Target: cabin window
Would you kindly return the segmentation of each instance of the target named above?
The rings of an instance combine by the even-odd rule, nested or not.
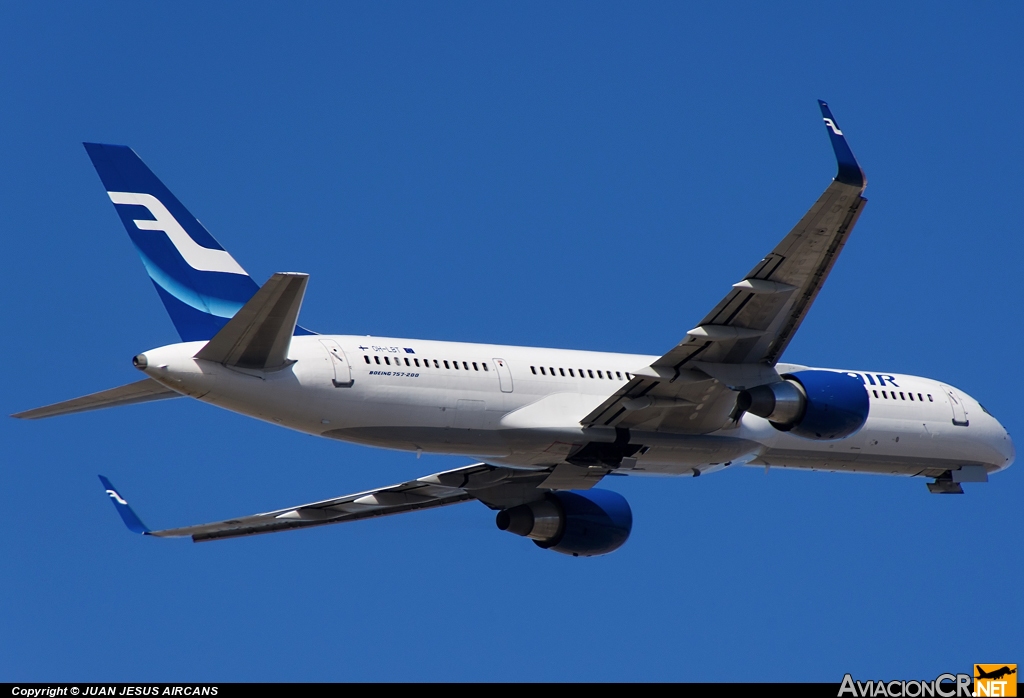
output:
[[[877,389],[872,391],[874,393],[874,397],[877,398],[879,397]]]
[[[923,402],[924,400],[922,396],[923,395],[919,393],[917,394],[918,400]]]
[[[455,370],[458,370],[459,368],[459,363],[458,361],[454,361],[452,362]]]
[[[473,362],[473,367],[474,371],[479,371],[478,365],[477,362]]]
[[[540,370],[542,375],[547,375],[545,368],[542,366],[541,365]]]
[[[409,358],[405,357],[404,360],[405,365],[407,366],[411,366],[411,364]]]
[[[413,359],[415,367],[419,367],[420,365],[418,357]]]
[[[928,400],[929,402],[933,402],[933,396],[930,394],[928,394]]]
[[[443,361],[445,369],[450,369],[449,362],[446,360]]]
[[[899,392],[901,401],[902,400],[905,400],[904,394],[903,392]]]
[[[366,355],[364,355],[364,359],[367,364],[369,364],[371,363],[370,358]]]
[[[559,371],[560,375],[564,377],[566,374],[564,369],[563,368],[559,368]]]
[[[632,378],[629,372],[626,372],[626,379],[628,380],[632,380]]]
[[[590,378],[594,378],[594,374],[593,370],[589,370],[588,368],[588,374]]]
[[[616,375],[619,380],[622,380],[622,376],[621,372],[617,371],[616,370]]]
[[[909,399],[912,401],[914,401],[914,394],[912,393],[908,393]]]
[[[385,364],[390,365],[390,362],[389,357],[385,356],[384,358]]]
[[[380,358],[379,356],[375,356],[374,359],[377,365],[378,363],[378,366],[381,362],[380,363]]]
[[[537,372],[535,367],[533,366],[531,366],[531,372],[535,375],[537,375]]]
[[[572,368],[569,368],[568,371],[570,377],[575,377],[574,373]]]
[[[553,376],[555,376],[557,375],[555,370],[553,367],[549,367],[550,374]]]
[[[464,369],[468,371],[469,369],[469,367],[468,362],[464,361],[463,360],[463,365]]]
[[[579,375],[579,377],[584,378],[586,377],[584,369],[578,369]]]
[[[489,371],[488,365],[486,363],[482,363],[482,367],[484,371]]]
[[[597,377],[599,378],[603,378],[602,372],[601,370],[597,370]]]

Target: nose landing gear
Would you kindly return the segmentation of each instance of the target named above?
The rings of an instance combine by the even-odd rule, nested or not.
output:
[[[936,494],[964,494],[961,483],[966,482],[988,482],[987,469],[981,465],[964,465],[957,469],[947,471],[927,485],[929,492]]]

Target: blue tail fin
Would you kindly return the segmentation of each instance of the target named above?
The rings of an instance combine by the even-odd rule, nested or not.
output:
[[[128,146],[85,143],[85,147],[171,318],[183,341],[208,340],[216,334],[245,302],[259,290],[259,286],[172,194]]]

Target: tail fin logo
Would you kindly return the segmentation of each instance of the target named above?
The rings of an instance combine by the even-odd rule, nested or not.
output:
[[[843,135],[842,131],[839,129],[831,118],[825,117],[824,122],[829,129],[835,134],[841,136]]]
[[[111,489],[107,489],[106,491],[109,496],[119,504],[127,506],[127,502],[122,498],[120,496],[115,490]]]
[[[148,194],[124,192],[107,192],[113,204],[142,206],[148,210],[155,220],[133,220],[138,230],[164,232],[187,264],[197,271],[231,273],[229,274],[248,275],[226,250],[217,250],[199,246],[168,210],[155,196]]]

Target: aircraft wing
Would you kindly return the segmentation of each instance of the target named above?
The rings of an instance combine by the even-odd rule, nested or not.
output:
[[[702,434],[722,428],[734,414],[737,390],[780,381],[775,366],[812,305],[867,201],[861,196],[867,181],[826,103],[818,101],[838,162],[838,175],[801,220],[743,279],[735,283],[723,299],[673,348],[647,368],[635,372],[634,378],[584,419],[582,425]]]
[[[196,542],[260,534],[364,519],[444,506],[475,499],[496,510],[544,498],[545,490],[537,488],[550,474],[544,471],[524,471],[478,463],[394,485],[269,512],[200,525],[154,531],[145,526],[125,500],[104,476],[100,479],[123,521],[134,532],[157,537],[191,537]]]

